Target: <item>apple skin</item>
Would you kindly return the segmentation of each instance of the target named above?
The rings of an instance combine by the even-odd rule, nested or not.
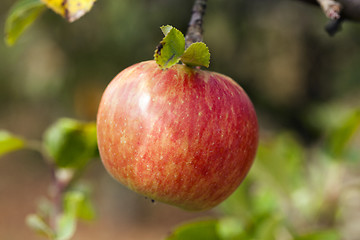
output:
[[[258,141],[258,124],[254,107],[243,89],[229,77],[217,73],[190,68],[184,65],[177,64],[166,70],[160,69],[155,61],[145,61],[129,67],[115,77],[105,90],[98,110],[97,123],[98,144],[102,162],[109,173],[121,183],[134,191],[150,198],[189,210],[207,210],[217,205],[228,197],[240,184],[250,169],[256,153]]]

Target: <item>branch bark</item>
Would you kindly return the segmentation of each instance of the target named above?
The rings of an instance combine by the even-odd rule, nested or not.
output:
[[[347,19],[355,21],[360,21],[360,1],[358,0],[297,0],[299,1],[312,4],[319,5],[327,12],[331,11],[331,9],[337,11],[340,4],[340,14],[341,18]]]
[[[340,17],[340,13],[342,9],[342,5],[338,2],[334,0],[317,0],[317,1],[321,7],[325,14],[328,18],[333,20],[341,18]]]
[[[185,47],[187,48],[193,43],[198,42],[202,42],[203,40],[203,35],[202,37],[203,31],[202,26],[203,20],[203,16],[204,16],[207,4],[207,0],[195,0],[195,2],[193,6],[191,19],[189,23],[189,24],[185,38]]]
[[[333,35],[339,31],[344,20],[360,21],[360,1],[356,0],[300,0],[298,1],[319,5],[325,14],[330,20],[328,24],[326,25],[325,29],[329,35]]]

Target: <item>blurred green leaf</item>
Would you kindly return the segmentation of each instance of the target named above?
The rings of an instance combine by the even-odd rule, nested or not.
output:
[[[6,131],[0,130],[0,156],[4,155],[13,151],[15,151],[21,149],[25,146],[25,144],[24,140]]]
[[[287,196],[304,182],[302,180],[304,172],[305,150],[291,134],[285,133],[279,135],[275,138],[268,141],[262,141],[259,146],[257,156],[253,167],[250,173],[254,178],[273,191],[277,191],[278,194]]]
[[[187,65],[192,66],[200,66],[209,67],[210,61],[210,53],[208,48],[205,43],[201,42],[197,42],[192,44],[186,49],[184,53],[181,57],[181,61]]]
[[[254,194],[253,192],[252,207],[252,214],[256,214],[258,216],[262,216],[271,213],[275,212],[279,208],[279,204],[280,204],[276,194],[275,195],[273,191],[266,186],[259,185],[254,190],[253,188]]]
[[[348,145],[352,138],[359,128],[360,126],[360,110],[356,110],[348,117],[336,128],[331,132],[328,138],[326,143],[326,147],[329,152],[333,157],[337,158],[344,154]]]
[[[339,240],[341,239],[339,233],[335,230],[324,230],[326,231],[321,231],[310,233],[300,236],[295,237],[295,239],[293,240]]]
[[[86,220],[93,220],[95,217],[95,212],[94,207],[91,201],[90,195],[91,195],[90,187],[88,185],[80,184],[82,185],[77,184],[76,187],[66,194],[64,203],[65,205],[64,209],[71,209],[75,206],[73,206],[74,201],[77,205],[76,206],[76,216],[81,219]]]
[[[201,221],[190,223],[185,224],[177,228],[170,236],[165,239],[167,240],[221,240],[217,233],[217,229],[218,221],[216,220],[203,220],[205,221]]]
[[[93,220],[95,217],[95,212],[93,204],[90,199],[91,198],[86,197],[81,204],[78,209],[77,214],[78,218],[84,220]]]
[[[45,148],[54,160],[58,167],[69,168],[79,168],[85,165],[91,159],[97,156],[96,123],[85,123],[70,119],[60,119],[45,132],[44,139]]]
[[[62,215],[59,220],[57,229],[56,234],[56,240],[67,240],[71,239],[74,234],[76,230],[76,215],[70,213],[66,213]]]
[[[5,40],[7,45],[11,46],[15,43],[18,38],[37,18],[46,8],[44,3],[40,0],[20,0],[13,6],[6,20],[5,27]]]
[[[276,214],[271,214],[273,215],[269,215],[260,222],[256,223],[256,226],[254,235],[252,239],[267,240],[277,240],[276,235],[277,237],[277,231],[279,227],[280,223],[280,217]]]
[[[221,204],[220,207],[225,213],[226,214],[230,216],[241,216],[242,218],[247,220],[253,217],[252,208],[253,193],[252,189],[253,185],[253,179],[251,175],[247,177],[234,193]]]
[[[27,216],[26,221],[27,225],[33,230],[42,235],[51,239],[54,239],[55,234],[54,233],[52,229],[47,225],[41,217],[35,214],[32,214]]]
[[[59,220],[56,235],[56,240],[66,240],[70,239],[74,234],[76,230],[77,220],[79,218],[87,220],[91,220],[94,218],[95,214],[93,206],[87,193],[81,190],[71,190],[65,194],[64,199],[64,211]]]
[[[171,26],[167,25],[168,26],[162,26],[161,28],[164,34],[167,33],[155,51],[154,58],[158,65],[163,69],[169,68],[179,62],[180,58],[183,54],[185,50],[185,37],[180,31],[175,28]]]
[[[302,166],[305,159],[305,150],[291,134],[283,133],[274,138],[264,140],[260,143],[257,156],[254,165],[246,179],[232,195],[221,205],[221,209],[227,214],[238,217],[243,220],[246,224],[258,224],[273,215],[277,215],[281,211],[286,214],[286,206],[291,203],[294,192],[305,184],[304,178],[305,168]],[[251,232],[257,231],[254,228]]]
[[[40,199],[37,206],[38,206],[37,212],[38,216],[39,216],[43,219],[45,219],[49,218],[51,214],[54,210],[54,206],[50,201],[50,200],[44,197]]]
[[[226,240],[249,239],[249,238],[246,234],[243,223],[239,218],[230,217],[221,218],[218,222],[217,228],[217,232],[220,238]]]

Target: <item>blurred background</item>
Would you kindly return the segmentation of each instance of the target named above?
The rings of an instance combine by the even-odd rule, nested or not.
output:
[[[329,196],[327,190],[342,189],[338,181],[359,184],[359,133],[355,133],[349,141],[345,155],[327,154],[327,136],[332,136],[332,129],[341,129],[360,107],[360,24],[346,22],[341,31],[334,37],[329,37],[324,30],[327,20],[319,8],[292,0],[226,0],[210,0],[204,22],[204,39],[211,52],[210,70],[225,74],[233,78],[245,89],[255,105],[261,127],[261,143],[258,160],[266,163],[254,167],[242,190],[217,209],[202,213],[185,212],[176,208],[159,203],[155,203],[131,192],[110,178],[99,161],[91,162],[85,173],[85,180],[93,186],[93,193],[98,219],[89,223],[80,223],[75,239],[115,239],[130,240],[142,239],[153,240],[163,238],[176,226],[184,221],[235,214],[245,216],[244,209],[238,210],[244,191],[246,200],[254,199],[260,203],[255,206],[257,213],[279,213],[283,222],[288,221],[300,231],[305,231],[314,226],[335,228],[341,233],[342,239],[356,240],[360,233],[360,195],[358,191],[343,192],[339,190],[335,194],[337,212],[329,215],[327,210],[334,209],[332,203],[325,208]],[[91,12],[71,25],[51,11],[46,11],[11,49],[0,40],[0,128],[31,139],[41,139],[45,129],[58,118],[66,117],[95,122],[98,103],[105,88],[114,76],[124,68],[140,61],[152,59],[155,47],[163,37],[159,27],[169,23],[185,33],[190,16],[193,1],[158,0],[116,1],[98,0]],[[25,216],[35,211],[37,202],[47,193],[50,180],[49,173],[39,154],[28,151],[20,151],[0,158],[0,240],[15,239],[39,239],[25,224]],[[277,188],[275,180],[268,186],[255,185],[257,181],[269,179],[264,172],[273,170],[287,173],[277,181],[277,185],[286,182],[288,186]],[[4,23],[13,0],[2,0],[0,10],[0,29],[4,29]],[[278,229],[281,233],[276,239],[292,239]],[[278,206],[283,200],[298,210],[289,214],[293,208],[285,204]],[[299,218],[296,211],[306,215]],[[284,188],[289,190],[285,195]]]

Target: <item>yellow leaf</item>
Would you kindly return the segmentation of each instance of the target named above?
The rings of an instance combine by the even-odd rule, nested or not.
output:
[[[86,13],[91,10],[91,9],[93,5],[96,0],[42,0],[47,6],[47,7],[51,9],[62,16],[70,22],[72,22],[78,19],[84,15]]]

